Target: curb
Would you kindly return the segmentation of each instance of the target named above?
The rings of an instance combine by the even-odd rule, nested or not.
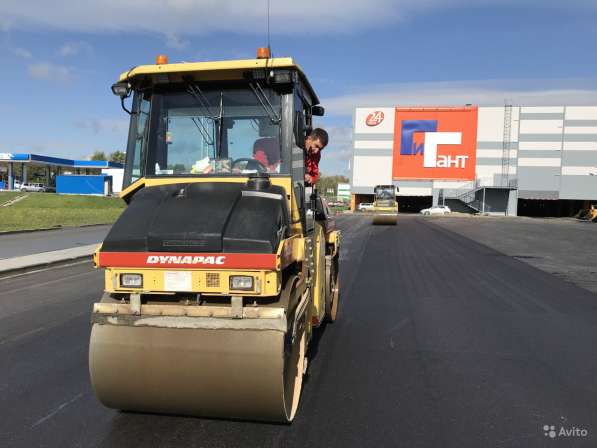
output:
[[[97,243],[71,248],[28,255],[0,260],[0,276],[10,272],[30,270],[44,266],[49,266],[82,259],[91,259],[92,256],[98,245]]]

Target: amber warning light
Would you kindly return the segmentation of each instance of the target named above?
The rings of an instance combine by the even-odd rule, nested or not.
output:
[[[271,57],[270,54],[270,49],[267,47],[261,47],[257,49],[257,59],[268,59]]]
[[[159,65],[168,64],[168,56],[166,55],[157,55],[156,58],[156,65]]]

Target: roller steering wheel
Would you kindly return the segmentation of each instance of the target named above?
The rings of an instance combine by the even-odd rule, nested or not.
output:
[[[233,161],[232,166],[232,170],[238,164],[242,162],[248,162],[244,169],[247,170],[255,170],[259,173],[264,173],[268,172],[267,167],[257,160],[252,158],[238,158]]]

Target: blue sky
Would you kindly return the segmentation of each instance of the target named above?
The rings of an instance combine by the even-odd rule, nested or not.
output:
[[[271,39],[274,55],[294,57],[307,73],[329,113],[318,123],[329,129],[332,139],[320,166],[325,173],[346,173],[351,143],[351,117],[354,106],[412,104],[456,104],[503,105],[505,99],[525,105],[597,104],[597,0],[572,0],[557,3],[538,0],[382,0],[353,4],[338,0],[287,2],[271,0]],[[152,63],[156,54],[167,53],[172,61],[186,61],[253,57],[256,48],[265,44],[265,2],[194,0],[137,0],[133,2],[106,0],[84,3],[67,0],[3,0],[0,5],[0,63],[2,67],[0,89],[0,152],[28,152],[82,158],[97,150],[124,150],[128,118],[109,89],[119,73],[137,64]]]

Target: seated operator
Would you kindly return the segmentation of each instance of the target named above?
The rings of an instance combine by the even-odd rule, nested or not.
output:
[[[280,164],[281,163],[279,138],[275,137],[263,137],[255,141],[253,148],[253,158],[266,168],[267,173],[278,173]]]

